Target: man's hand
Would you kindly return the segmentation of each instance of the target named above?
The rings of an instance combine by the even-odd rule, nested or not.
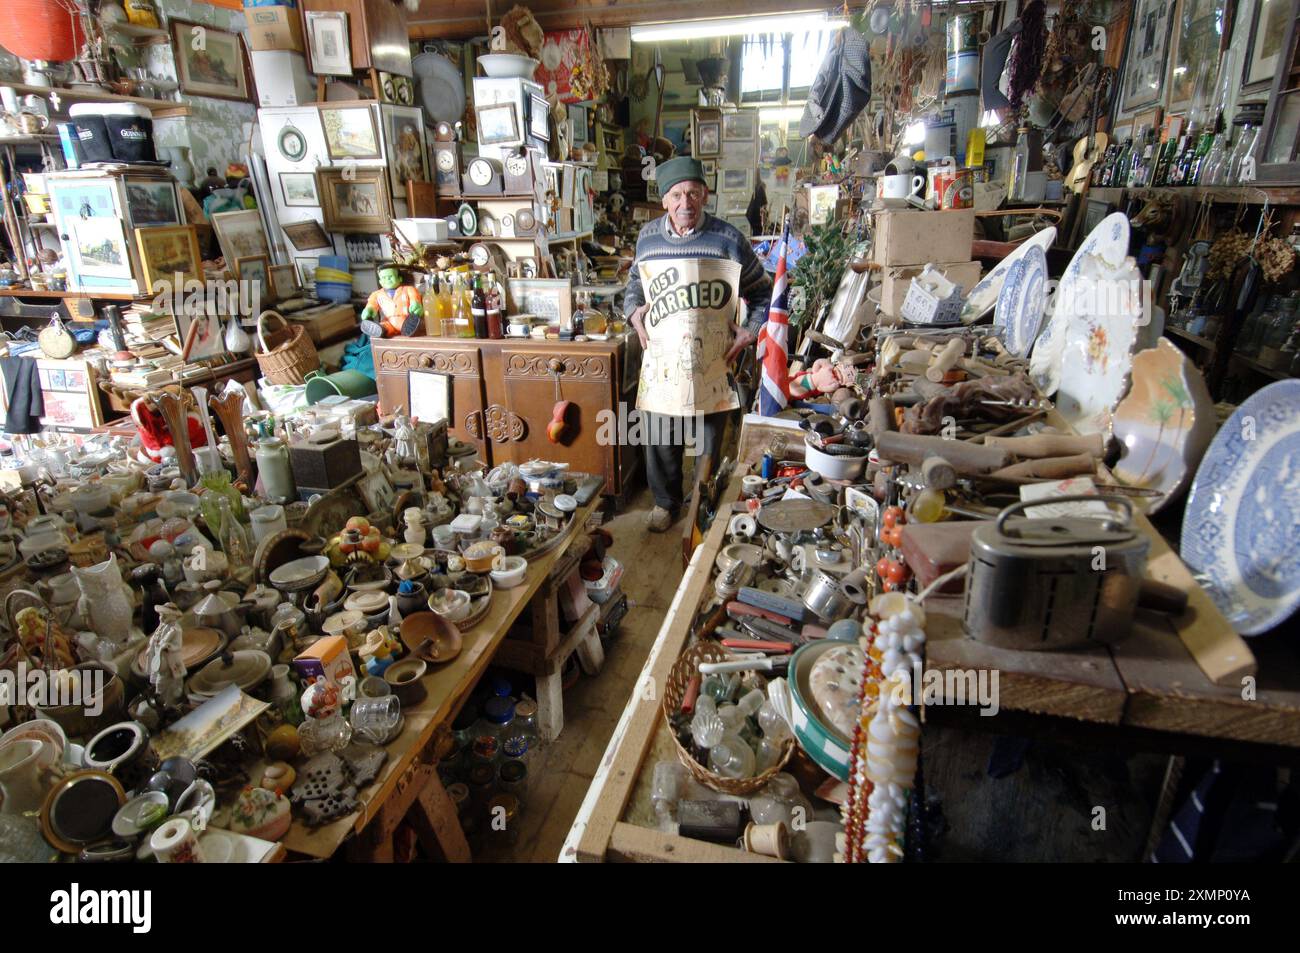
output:
[[[737,332],[731,347],[725,356],[725,361],[729,364],[735,361],[743,351],[755,344],[757,340],[757,336],[746,328],[740,328]]]
[[[628,320],[636,331],[643,349],[648,346],[648,338],[644,326],[643,317],[648,309],[648,304],[643,304],[638,307],[628,316]]]

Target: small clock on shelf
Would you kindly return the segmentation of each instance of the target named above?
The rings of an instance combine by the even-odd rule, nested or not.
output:
[[[439,121],[435,127],[433,149],[436,187],[439,192],[448,193],[455,193],[459,188],[461,180],[461,162],[460,143],[456,141],[456,132],[453,126],[445,121]]]
[[[503,194],[503,169],[500,161],[482,156],[477,156],[469,161],[462,179],[462,194],[482,196],[499,195]]]
[[[504,183],[505,194],[518,195],[534,193],[536,179],[533,153],[525,148],[505,156],[503,163]]]
[[[478,217],[475,208],[467,203],[462,203],[457,211],[456,218],[459,228],[460,237],[475,237],[478,233]]]

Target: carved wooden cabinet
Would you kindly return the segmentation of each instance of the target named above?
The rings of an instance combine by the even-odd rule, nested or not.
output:
[[[625,446],[626,415],[635,405],[635,376],[626,388],[624,342],[575,342],[413,337],[372,341],[381,410],[391,412],[396,406],[411,407],[411,374],[431,373],[449,376],[449,432],[476,447],[489,466],[538,458],[569,463],[574,470],[604,475],[607,493],[621,495],[642,460],[640,447]],[[569,401],[565,434],[558,445],[549,441],[546,430],[558,401]]]

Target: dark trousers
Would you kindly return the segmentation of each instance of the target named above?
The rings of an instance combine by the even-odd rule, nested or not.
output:
[[[699,466],[706,457],[716,463],[727,420],[732,412],[722,412],[692,417],[678,417],[641,411],[642,440],[645,447],[647,481],[653,494],[656,505],[673,512],[681,507],[683,500],[683,459],[689,445]]]

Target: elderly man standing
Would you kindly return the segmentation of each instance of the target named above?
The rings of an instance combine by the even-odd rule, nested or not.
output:
[[[767,312],[773,286],[744,234],[703,210],[709,194],[701,162],[684,156],[661,164],[655,173],[666,215],[645,225],[640,231],[624,307],[644,349],[638,404],[646,450],[647,478],[656,504],[646,518],[649,529],[661,533],[671,525],[683,504],[682,463],[686,445],[708,458],[716,456],[728,416],[739,407],[728,368],[745,349],[754,345]],[[746,310],[742,325],[734,321],[742,299]]]

